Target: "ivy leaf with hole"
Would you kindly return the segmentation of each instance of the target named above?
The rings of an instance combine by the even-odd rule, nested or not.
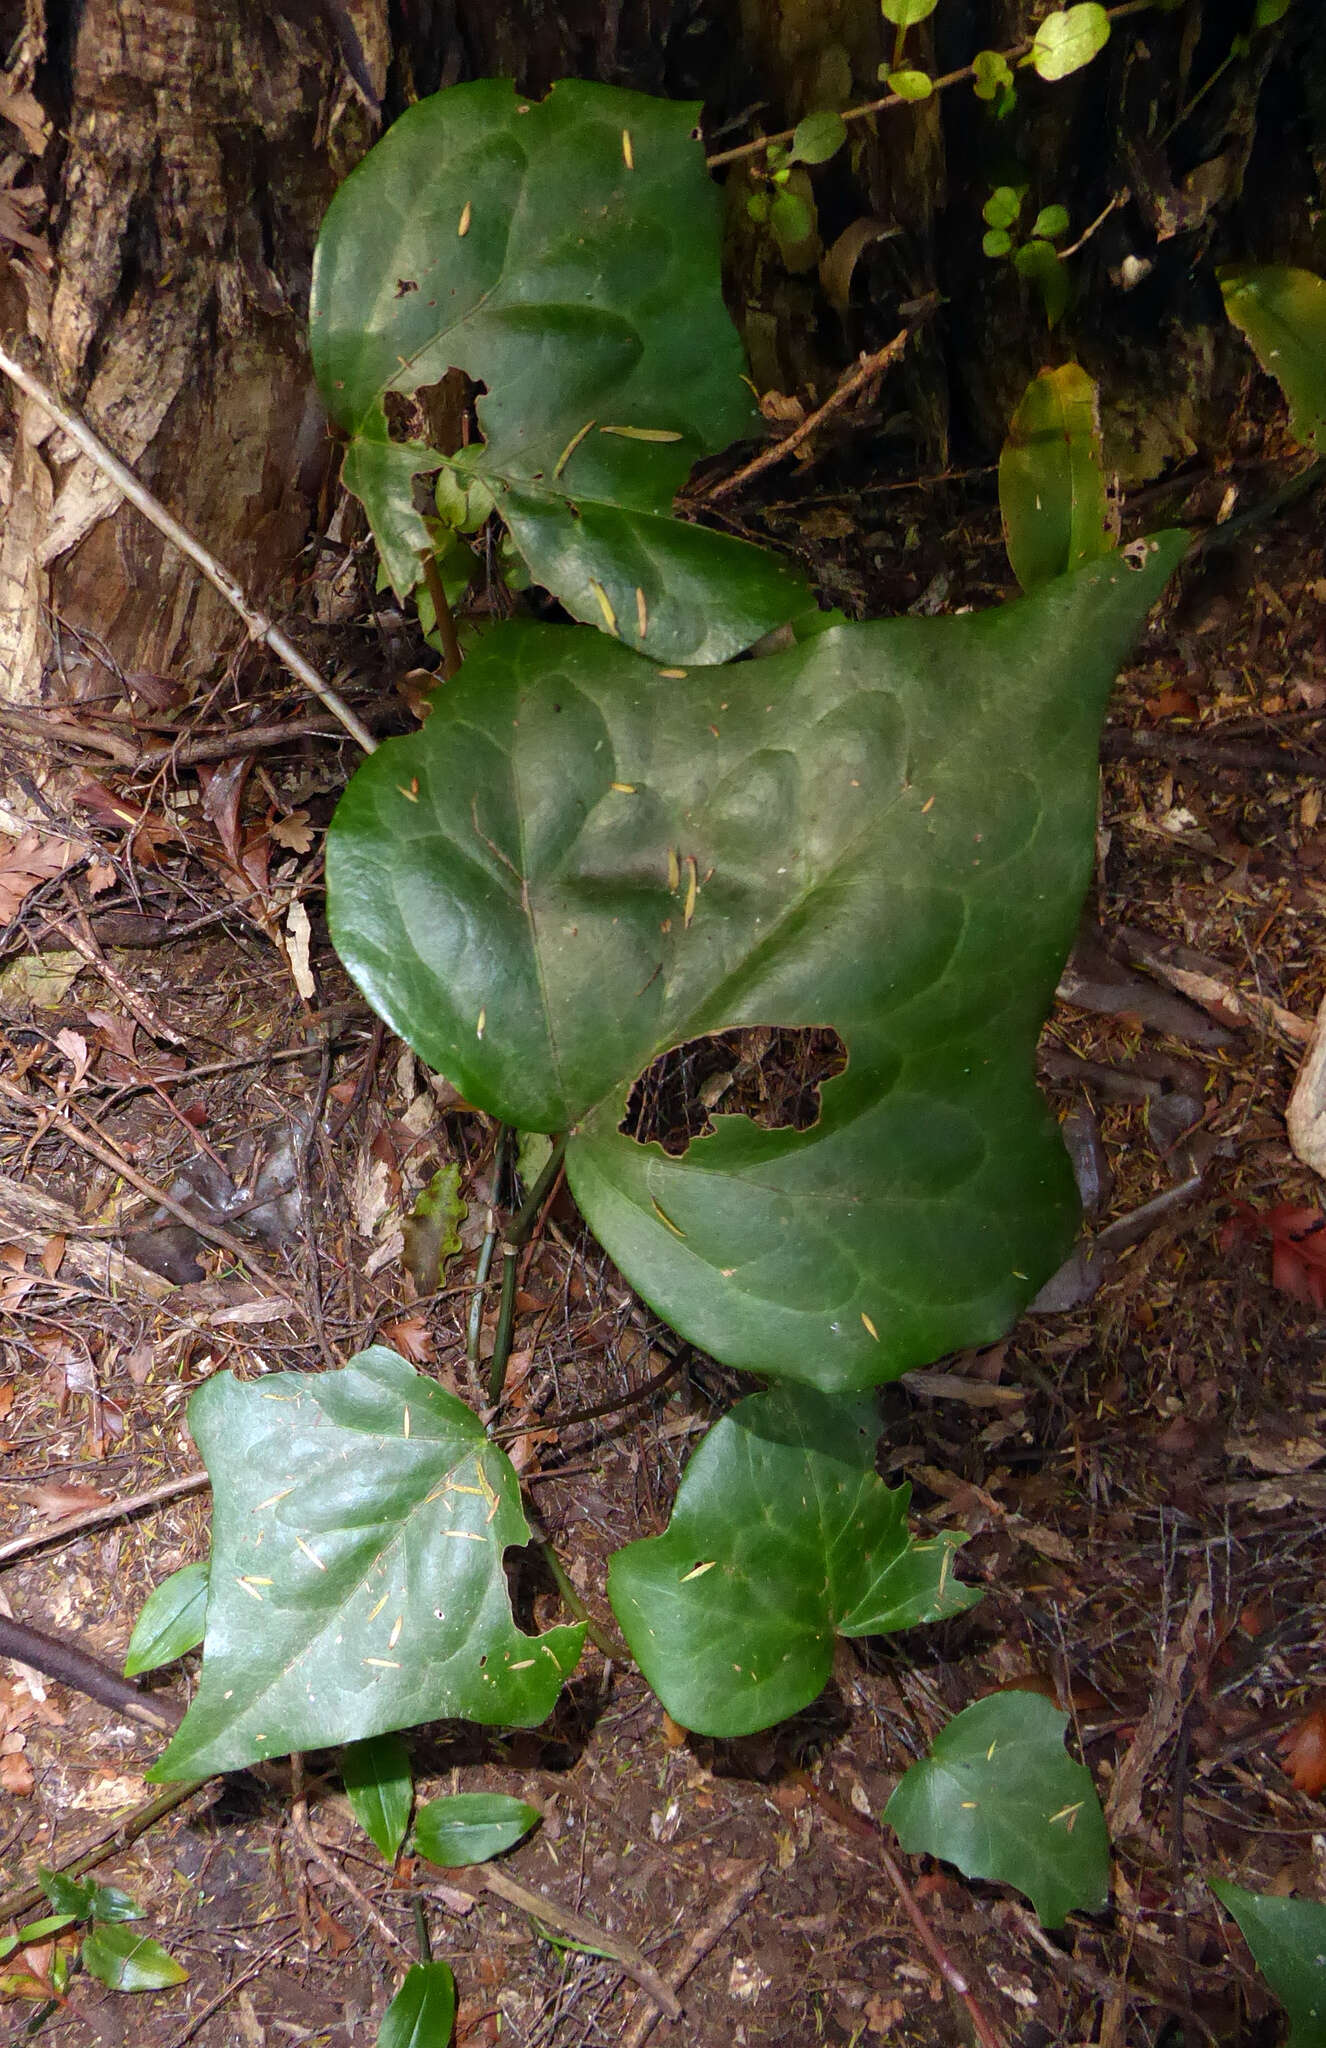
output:
[[[953,1863],[967,1876],[1006,1882],[1027,1895],[1045,1927],[1059,1927],[1071,1910],[1104,1911],[1109,1893],[1109,1846],[1103,1814],[1089,1772],[1064,1752],[1067,1717],[1040,1694],[1012,1691],[993,1694],[962,1711],[936,1737],[927,1756],[908,1768],[883,1814],[907,1853],[929,1853]]]
[[[674,676],[594,633],[513,623],[487,635],[416,735],[387,742],[359,769],[336,810],[326,849],[331,931],[340,956],[377,1013],[472,1102],[523,1131],[567,1131],[566,1176],[585,1217],[628,1280],[677,1331],[728,1364],[837,1390],[874,1385],[953,1350],[1000,1337],[1069,1250],[1079,1211],[1068,1155],[1033,1081],[1034,1046],[1072,939],[1093,856],[1099,722],[1112,678],[1186,542],[1179,533],[1042,587],[1033,597],[981,614],[842,627],[762,660]],[[741,1114],[719,1114],[679,1158],[620,1129],[634,1081],[665,1050],[725,1029],[768,1025],[834,1030],[847,1047],[847,1070],[824,1083],[811,1129],[764,1129]]]
[[[506,1549],[529,1541],[515,1473],[467,1406],[391,1352],[377,1346],[358,1355],[342,1370],[318,1375],[272,1374],[249,1384],[220,1373],[191,1397],[188,1420],[213,1482],[213,1548],[201,1684],[180,1728],[151,1774],[156,1780],[209,1775],[264,1758],[370,1737],[443,1717],[525,1726],[545,1719],[580,1652],[584,1628],[565,1625],[531,1638],[513,1622],[503,1563]]]
[[[509,81],[486,80],[450,88],[409,108],[337,191],[324,223],[315,258],[311,311],[312,361],[327,408],[348,438],[343,481],[363,502],[392,584],[403,598],[421,582],[420,555],[434,545],[414,498],[416,476],[450,467],[468,494],[477,482],[489,491],[531,571],[574,616],[662,658],[721,663],[804,606],[804,586],[777,558],[755,546],[675,518],[672,503],[696,461],[760,431],[740,345],[720,292],[722,197],[709,178],[698,134],[699,107],[576,80],[560,82],[541,103],[517,95]],[[430,423],[428,393],[454,368],[485,389],[476,409],[484,443],[463,450]]]
[[[1285,2048],[1326,2048],[1326,1906],[1316,1901],[1254,1893],[1224,1880],[1209,1879],[1213,1892],[1237,1922],[1268,1985],[1289,2016],[1291,2024]]]
[[[708,1735],[730,1737],[770,1726],[811,1703],[830,1676],[835,1637],[883,1634],[962,1613],[981,1597],[953,1574],[954,1551],[965,1538],[953,1535],[915,1543],[906,1527],[910,1488],[887,1489],[873,1468],[879,1426],[872,1402],[789,1388],[743,1400],[711,1430],[688,1464],[666,1534],[627,1545],[611,1559],[609,1597],[634,1656],[665,1708],[680,1725]]]

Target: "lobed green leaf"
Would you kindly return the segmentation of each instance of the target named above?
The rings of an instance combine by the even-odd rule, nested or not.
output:
[[[947,1535],[925,1544],[911,1541],[905,1524],[910,1488],[887,1489],[873,1469],[878,1426],[872,1402],[788,1389],[744,1399],[711,1430],[688,1463],[666,1534],[629,1544],[611,1559],[609,1597],[637,1663],[670,1714],[683,1726],[711,1736],[736,1736],[767,1727],[810,1704],[830,1676],[835,1637],[887,1633],[961,1613],[981,1596],[952,1576],[954,1550],[965,1538]]]

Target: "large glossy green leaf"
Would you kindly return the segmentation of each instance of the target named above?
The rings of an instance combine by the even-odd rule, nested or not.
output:
[[[773,657],[672,679],[600,636],[568,628],[511,626],[488,635],[414,737],[384,744],[358,772],[338,807],[328,840],[329,917],[337,949],[376,1011],[471,1100],[525,1131],[570,1129],[567,1176],[588,1221],[632,1284],[685,1336],[732,1364],[837,1389],[872,1385],[964,1345],[998,1337],[1066,1253],[1079,1213],[1065,1150],[1033,1082],[1033,1048],[1074,931],[1093,852],[1098,725],[1111,680],[1185,542],[1168,535],[1136,567],[1116,557],[986,614],[843,627]],[[823,1086],[821,1119],[811,1130],[767,1130],[725,1114],[678,1159],[618,1131],[632,1082],[664,1048],[731,1026],[833,1026],[848,1046],[848,1070]]]
[[[1218,272],[1226,311],[1250,343],[1263,369],[1279,380],[1290,407],[1292,430],[1298,440],[1326,456],[1326,280],[1309,271],[1286,266],[1245,267],[1232,265]]]
[[[487,388],[477,410],[485,444],[462,457],[463,476],[486,481],[532,572],[576,616],[662,658],[721,662],[804,605],[802,585],[767,552],[675,519],[672,501],[696,460],[761,429],[720,287],[721,197],[706,173],[696,107],[572,80],[532,103],[502,80],[455,86],[410,108],[338,190],[316,249],[311,316],[313,362],[327,407],[349,438],[343,479],[363,501],[393,584],[403,597],[420,581],[419,552],[431,543],[413,498],[414,478],[445,463],[421,413],[393,439],[388,408],[458,368]]]
[[[1072,569],[1110,553],[1114,546],[1102,460],[1097,391],[1091,377],[1075,362],[1041,371],[1028,385],[1013,416],[1000,457],[998,475],[1000,508],[1009,560],[1022,588],[1028,592]]]
[[[208,1587],[209,1568],[205,1559],[186,1566],[168,1576],[149,1594],[132,1632],[125,1660],[125,1675],[129,1678],[176,1660],[201,1643],[204,1637]]]
[[[183,1724],[151,1775],[160,1779],[207,1775],[267,1757],[367,1737],[445,1716],[529,1726],[545,1718],[579,1654],[584,1629],[569,1625],[530,1638],[513,1623],[503,1567],[505,1549],[528,1541],[515,1473],[466,1406],[385,1348],[374,1347],[337,1372],[318,1375],[274,1374],[247,1384],[220,1373],[192,1397],[188,1420],[213,1482],[213,1556],[201,1685]]]
[[[1046,1927],[1060,1926],[1070,1910],[1103,1911],[1109,1899],[1109,1849],[1104,1819],[1089,1771],[1069,1757],[1063,1745],[1068,1719],[1040,1694],[1012,1691],[995,1694],[963,1710],[938,1734],[928,1754],[907,1770],[887,1805],[884,1816],[908,1853],[929,1853],[953,1862],[966,1876],[1007,1882],[1025,1893]]]
[[[341,1757],[342,1780],[356,1818],[384,1857],[393,1861],[405,1837],[413,1801],[414,1786],[409,1752],[397,1734],[387,1734],[367,1738],[347,1745]]]
[[[1288,2013],[1291,2023],[1286,2048],[1326,2048],[1326,1906],[1316,1901],[1254,1893],[1224,1880],[1209,1879],[1213,1892],[1236,1920],[1272,1992]]]
[[[412,1966],[388,2008],[378,2035],[376,2048],[447,2048],[452,2039],[456,2010],[455,1982],[450,1967],[443,1960]]]
[[[609,1578],[611,1604],[642,1671],[674,1720],[705,1735],[734,1736],[767,1727],[810,1704],[828,1680],[836,1637],[888,1633],[962,1612],[981,1596],[957,1581],[952,1568],[959,1535],[915,1544],[905,1525],[910,1488],[888,1489],[873,1470],[878,1423],[870,1400],[826,1397],[806,1389],[786,1389],[745,1399],[714,1427],[689,1462],[666,1534],[630,1544],[613,1556]]]

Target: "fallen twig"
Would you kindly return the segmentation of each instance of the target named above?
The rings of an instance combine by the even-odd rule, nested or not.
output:
[[[130,1811],[128,1815],[85,1851],[58,1867],[59,1874],[74,1878],[82,1876],[121,1853],[160,1819],[184,1803],[212,1781],[206,1778],[178,1782]],[[46,1893],[38,1882],[14,1889],[0,1897],[0,1926],[20,1918],[46,1899]]]
[[[912,321],[882,348],[869,355],[862,354],[855,368],[844,376],[826,401],[783,438],[729,476],[718,481],[703,492],[703,502],[712,503],[732,495],[757,475],[787,458],[822,426],[827,418],[843,407],[870,382],[900,359],[913,332],[939,303],[937,294],[931,294],[917,304]]]
[[[674,2021],[682,2016],[682,2006],[675,1993],[651,1966],[640,1949],[624,1937],[612,1933],[539,1892],[527,1888],[494,1866],[483,1870],[482,1883],[484,1888],[548,1927],[615,1960],[653,2000],[662,2013]]]
[[[367,754],[377,745],[366,726],[289,639],[247,596],[237,580],[139,481],[132,471],[114,455],[80,416],[65,408],[40,378],[0,346],[0,369],[61,428],[130,502],[198,569],[244,621],[252,639],[264,643],[284,666],[322,703]]]
[[[387,1948],[394,1962],[403,1956],[408,1964],[413,1964],[415,1956],[406,1943],[398,1936],[378,1909],[362,1890],[335,1862],[316,1840],[309,1825],[302,1758],[299,1752],[292,1752],[290,1758],[292,1781],[291,1828],[299,1845],[339,1890],[352,1901]]]
[[[289,1295],[281,1285],[231,1232],[202,1218],[139,1173],[116,1147],[76,1125],[65,1106],[55,1107],[49,1126],[118,1174],[139,1192],[243,1266],[267,1292],[288,1301]],[[43,1107],[12,1083],[0,1079],[0,1094],[29,1115]]]
[[[677,1993],[753,1899],[763,1883],[768,1865],[760,1862],[751,1867],[725,1892],[712,1912],[691,1935],[669,1980],[673,1992]],[[619,2048],[643,2048],[661,2017],[657,2005],[640,2010],[619,2044]]]
[[[154,1698],[67,1638],[51,1636],[8,1615],[0,1614],[0,1656],[15,1660],[156,1731],[174,1733],[183,1718],[183,1709],[169,1698]]]
[[[205,1490],[211,1485],[207,1472],[196,1472],[181,1476],[130,1496],[120,1498],[52,1524],[42,1531],[27,1533],[0,1546],[0,1566],[46,1547],[49,1543],[69,1541],[90,1529],[129,1517],[145,1509],[182,1496]]]

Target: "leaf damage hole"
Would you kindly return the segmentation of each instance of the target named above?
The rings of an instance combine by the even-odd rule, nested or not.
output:
[[[712,1114],[743,1114],[764,1130],[808,1130],[817,1123],[821,1110],[820,1086],[846,1069],[848,1054],[843,1040],[831,1026],[787,1027],[758,1026],[732,1030],[691,1040],[662,1054],[634,1084],[619,1131],[643,1144],[657,1141],[670,1156],[681,1157],[695,1139],[713,1134]]]

